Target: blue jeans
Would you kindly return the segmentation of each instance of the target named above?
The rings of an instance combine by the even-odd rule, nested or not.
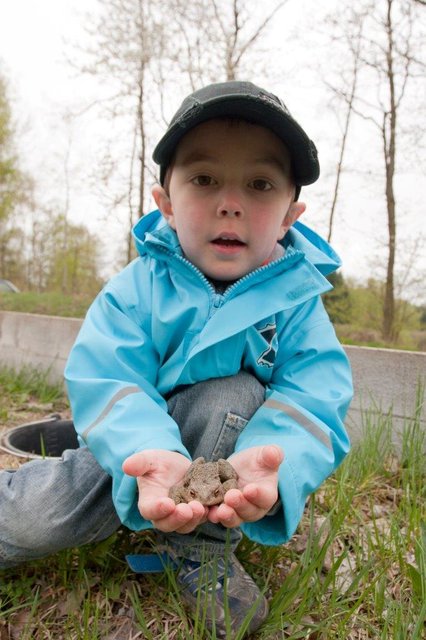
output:
[[[0,471],[0,569],[51,554],[63,549],[103,540],[119,528],[120,523],[111,499],[111,479],[101,468],[87,448],[65,451],[61,460],[34,460],[23,465],[16,471]],[[168,400],[168,411],[180,427],[183,442],[193,457],[203,456],[208,460],[227,458],[233,452],[236,440],[247,422],[264,400],[264,388],[258,380],[242,370],[237,376],[209,380],[177,390]],[[223,548],[227,532],[222,526],[206,523],[191,534],[167,534],[166,539],[176,547],[181,547],[182,553],[195,559],[206,545],[213,551]],[[237,545],[242,535],[238,529],[232,529],[231,544]]]

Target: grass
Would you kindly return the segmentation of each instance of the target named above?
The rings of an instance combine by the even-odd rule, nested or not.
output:
[[[369,327],[355,324],[335,324],[335,329],[340,341],[344,344],[349,345],[372,347],[379,348],[404,350],[421,352],[426,350],[426,330],[423,328],[413,329],[405,328],[400,331],[396,342],[387,342],[382,339],[380,331]]]
[[[420,640],[426,636],[426,499],[425,437],[418,411],[403,429],[399,450],[395,451],[391,418],[365,415],[364,436],[338,470],[310,500],[298,530],[289,544],[279,547],[263,547],[244,539],[238,549],[239,559],[269,597],[270,615],[263,627],[253,638],[257,640],[371,640]],[[49,558],[0,572],[0,639],[109,640],[208,640],[215,637],[204,629],[202,609],[196,622],[188,617],[181,603],[173,572],[139,576],[129,571],[124,559],[126,553],[151,552],[154,540],[151,532],[140,535],[122,529],[100,544],[65,551]],[[16,398],[23,394],[22,383],[13,382],[11,372],[0,376],[0,394],[16,407]],[[32,395],[37,396],[37,387],[33,379]],[[45,381],[39,388],[46,394]]]
[[[20,415],[41,413],[45,415],[49,411],[59,411],[65,408],[67,404],[62,384],[52,385],[48,380],[48,373],[38,371],[30,367],[25,367],[17,372],[10,368],[2,366],[0,370],[0,422],[7,423]]]
[[[88,308],[95,297],[96,293],[92,294],[66,295],[59,292],[46,292],[42,293],[34,292],[20,292],[18,293],[0,293],[0,310],[39,314],[66,317],[75,317],[79,318],[84,317]]]

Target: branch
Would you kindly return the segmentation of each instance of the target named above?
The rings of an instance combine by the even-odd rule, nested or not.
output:
[[[332,85],[326,80],[324,80],[325,85],[337,96],[342,98],[348,105],[350,101],[350,94],[338,89]],[[361,117],[365,120],[369,120],[378,127],[381,132],[381,127],[380,123],[371,116],[367,116],[352,105],[352,111],[357,115]],[[381,114],[381,110],[377,106],[358,96],[356,96],[356,100],[371,109],[376,110]]]
[[[337,172],[332,204],[331,206],[329,220],[329,229],[327,241],[331,242],[335,209],[336,209],[337,201],[345,151],[351,117],[353,111],[353,107],[356,91],[359,67],[359,60],[363,23],[361,23],[357,39],[355,51],[353,51],[353,62],[352,85],[348,101],[347,102],[347,111],[339,158],[337,166]]]
[[[256,31],[242,47],[235,63],[237,67],[242,57],[245,53],[254,43],[258,38],[278,11],[286,4],[286,0],[282,0],[274,9],[270,15],[261,23]]]
[[[215,0],[211,0],[212,2],[213,7],[215,15],[215,16],[220,27],[222,32],[222,34],[226,39],[227,34],[225,25],[224,24],[221,19],[220,12],[218,8],[217,4]]]

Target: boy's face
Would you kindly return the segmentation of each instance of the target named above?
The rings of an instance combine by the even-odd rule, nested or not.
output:
[[[217,280],[235,280],[257,268],[269,260],[277,243],[306,208],[303,203],[293,202],[294,188],[291,179],[290,159],[286,148],[279,138],[269,129],[241,121],[211,120],[196,127],[187,133],[177,148],[170,177],[169,194],[158,184],[153,190],[154,199],[170,226],[176,231],[185,256],[207,276]]]

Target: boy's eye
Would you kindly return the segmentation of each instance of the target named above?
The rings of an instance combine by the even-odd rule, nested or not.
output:
[[[202,187],[207,186],[214,184],[214,180],[211,176],[205,175],[198,175],[191,181],[195,184]]]
[[[249,184],[253,189],[261,191],[268,191],[273,188],[272,187],[271,183],[268,181],[264,179],[256,179],[252,181]]]

